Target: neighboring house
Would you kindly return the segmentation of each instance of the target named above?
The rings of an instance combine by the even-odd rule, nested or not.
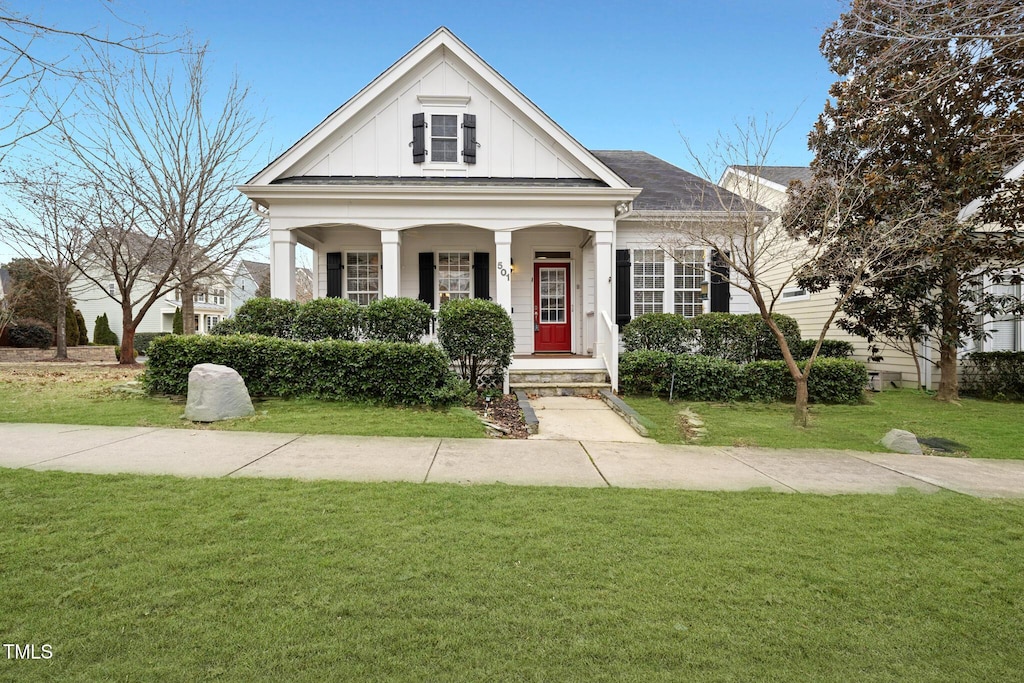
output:
[[[269,294],[270,274],[270,264],[243,259],[238,261],[231,270],[231,304],[230,309],[232,313],[245,302],[258,295],[262,286]],[[296,299],[300,301],[307,301],[313,297],[313,282],[312,271],[308,268],[296,268]]]
[[[364,305],[382,296],[416,297],[436,308],[451,298],[490,298],[509,310],[515,330],[514,368],[605,368],[616,383],[619,327],[636,315],[656,310],[690,315],[710,310],[753,311],[746,293],[706,283],[705,266],[712,255],[699,248],[679,249],[680,263],[659,249],[653,236],[663,223],[719,210],[720,192],[698,177],[644,152],[587,150],[448,30],[441,27],[240,188],[269,220],[272,293],[274,297],[296,298],[295,247],[299,243],[313,250],[313,296],[345,297]]]
[[[787,200],[786,191],[792,181],[808,182],[812,176],[810,168],[795,166],[751,166],[735,165],[727,168],[719,181],[719,186],[764,205],[778,215]],[[826,338],[850,341],[854,347],[854,357],[866,363],[869,371],[881,372],[887,381],[899,381],[905,386],[915,386],[917,375],[913,355],[906,350],[897,349],[882,342],[875,342],[882,361],[870,361],[872,345],[866,339],[846,333],[833,323]],[[796,319],[805,338],[816,336],[832,310],[837,294],[835,287],[816,293],[805,292],[795,284],[783,290],[775,310]],[[979,316],[978,329],[987,333],[987,338],[978,342],[969,342],[962,351],[980,350],[989,351],[1005,350],[1016,351],[1024,350],[1024,322],[1019,315],[997,318]],[[917,354],[922,363],[922,382],[929,387],[937,386],[940,374],[930,361],[938,355],[926,341],[917,345]],[[981,285],[996,293],[1021,297],[1020,284],[998,284],[987,279]],[[960,212],[960,220],[967,218],[979,209],[984,200],[974,200]],[[1019,178],[1024,171],[1023,161],[1006,174],[1009,179]]]
[[[93,281],[79,276],[72,285],[72,295],[88,326],[90,340],[93,336],[96,318],[106,313],[112,331],[120,338],[123,324],[121,305],[111,296],[119,296],[116,284],[112,277],[93,270],[92,275],[103,284],[103,289]],[[220,277],[211,279],[197,290],[193,297],[194,317],[197,333],[205,333],[224,318],[232,315],[231,287],[227,278]],[[140,324],[136,326],[136,332],[172,332],[175,312],[181,307],[180,291],[173,290],[157,300],[149,309]]]

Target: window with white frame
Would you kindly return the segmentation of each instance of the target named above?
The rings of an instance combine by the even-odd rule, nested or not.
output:
[[[207,332],[210,332],[216,324],[220,322],[220,317],[215,315],[207,315],[206,320],[205,327]]]
[[[219,305],[225,305],[225,290],[221,288],[214,288],[210,297],[210,302]]]
[[[430,128],[431,154],[430,158],[432,162],[458,162],[458,116],[453,114],[431,114],[430,119]]]
[[[346,297],[360,305],[366,305],[379,298],[380,284],[380,257],[378,252],[346,252],[345,273]]]
[[[665,290],[665,263],[663,251],[657,249],[636,249],[633,253],[633,317],[648,313],[663,313],[663,306]]]
[[[809,294],[805,289],[798,287],[784,288],[781,294],[781,302],[792,301],[800,301],[809,299]]]
[[[110,296],[114,297],[118,296],[118,290],[116,282],[108,282],[107,285],[107,291]]]
[[[471,254],[467,252],[438,252],[437,257],[438,299],[440,305],[451,299],[471,298],[472,268]]]
[[[193,295],[193,303],[207,303],[207,291],[202,291],[200,292],[195,292]]]
[[[674,270],[673,287],[674,305],[673,312],[688,317],[693,317],[703,312],[703,300],[701,288],[705,278],[705,252],[701,249],[679,249],[674,252]]]
[[[1021,351],[1021,316],[1009,315],[994,318],[990,324],[991,344],[991,351]],[[1000,296],[1010,296],[1019,300],[1021,296],[1021,286],[1017,284],[991,284],[991,293]]]

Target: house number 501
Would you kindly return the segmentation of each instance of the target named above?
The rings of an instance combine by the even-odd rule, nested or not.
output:
[[[502,262],[497,262],[497,269],[500,276],[510,281],[510,272]]]

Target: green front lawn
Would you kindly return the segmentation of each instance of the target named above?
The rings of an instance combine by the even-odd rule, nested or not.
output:
[[[1024,504],[953,495],[839,496],[486,486],[314,483],[281,480],[201,480],[0,470],[0,632],[5,643],[52,645],[49,661],[0,661],[3,680],[556,681],[1016,681],[1024,667]]]
[[[878,442],[887,431],[894,428],[908,430],[922,437],[941,437],[969,446],[968,456],[982,458],[1024,458],[1024,404],[963,399],[957,404],[943,404],[915,390],[892,390],[869,394],[867,403],[862,405],[811,405],[811,427],[804,430],[792,426],[792,405],[747,403],[724,404],[681,402],[670,404],[662,399],[626,397],[625,401],[650,422],[652,436],[662,443],[681,443],[686,441],[680,430],[678,413],[681,407],[687,407],[705,421],[708,436],[699,442],[704,445],[730,446],[737,445],[785,448],[829,448],[868,451],[886,451]]]
[[[119,393],[113,388],[136,379],[141,371],[116,367],[41,363],[32,365],[0,365],[0,421],[15,422],[204,428],[244,431],[285,432],[309,434],[338,434],[362,436],[485,437],[484,428],[473,412],[463,408],[444,410],[384,407],[368,404],[297,399],[256,402],[256,417],[198,426],[183,420],[184,403],[165,398]]]

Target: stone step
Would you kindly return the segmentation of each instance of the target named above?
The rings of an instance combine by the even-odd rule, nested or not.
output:
[[[532,383],[520,382],[510,382],[510,387],[513,392],[523,392],[529,396],[596,396],[603,390],[610,390],[611,384],[604,382],[571,382],[567,383],[547,382],[536,382]]]
[[[575,370],[514,370],[509,372],[509,380],[511,384],[544,384],[548,383],[559,384],[592,383],[605,383],[609,382],[607,371],[602,369],[577,369]]]

